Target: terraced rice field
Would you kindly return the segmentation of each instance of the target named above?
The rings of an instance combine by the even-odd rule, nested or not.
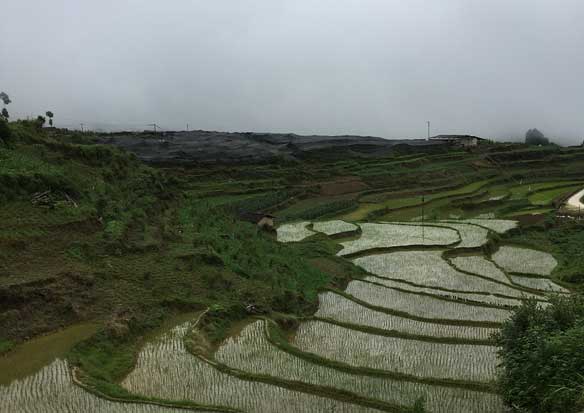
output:
[[[362,233],[359,239],[340,243],[343,248],[337,255],[343,256],[372,249],[411,246],[445,246],[454,244],[460,241],[460,236],[454,229],[428,226],[422,229],[422,226],[416,225],[394,224],[372,224],[369,223],[361,225]]]
[[[528,196],[528,200],[534,205],[538,205],[542,206],[549,205],[556,199],[560,197],[568,195],[573,192],[581,188],[581,184],[577,184],[577,185],[565,187],[555,188],[542,191],[539,191]]]
[[[356,211],[346,214],[343,218],[349,220],[361,220],[366,218],[371,212],[383,209],[387,209],[392,210],[416,206],[420,204],[421,200],[419,196],[401,197],[394,197],[387,199],[394,194],[390,193],[377,193],[364,196],[360,200],[360,206]],[[447,201],[450,199],[472,194],[475,193],[488,184],[491,180],[481,180],[456,189],[426,195],[425,198],[426,203],[432,203],[434,206],[438,201],[443,200]]]
[[[438,222],[433,222],[424,224],[420,223],[423,217],[419,216],[407,222],[382,222],[388,224],[397,224],[412,225],[420,227],[424,225],[426,230],[432,227],[441,227],[457,230],[461,239],[460,243],[455,246],[455,248],[476,248],[485,245],[488,241],[489,229],[475,224],[468,223],[464,223],[460,221],[446,220]]]
[[[520,306],[523,302],[519,299],[502,297],[480,291],[470,293],[464,292],[456,292],[440,290],[435,288],[411,285],[388,279],[383,279],[376,277],[367,277],[363,280],[399,290],[409,291],[431,296],[442,297],[467,303],[481,303],[505,307],[513,307]]]
[[[525,295],[522,291],[497,283],[465,273],[457,271],[442,258],[442,251],[403,251],[386,254],[373,255],[355,259],[353,262],[372,274],[394,280],[399,280],[416,285],[460,292],[487,292],[493,294],[498,294],[509,297],[521,297]]]
[[[487,218],[477,218],[473,219],[469,219],[461,221],[461,222],[473,224],[481,226],[498,233],[502,234],[512,229],[517,227],[517,222],[512,220],[493,219]]]
[[[442,319],[458,321],[501,322],[507,319],[511,313],[507,310],[495,308],[487,308],[448,301],[407,292],[397,291],[392,289],[380,287],[360,281],[352,281],[345,292],[360,300],[369,304],[398,312],[403,312],[415,317],[429,320]]]
[[[314,232],[306,228],[311,222],[301,222],[281,225],[277,229],[277,240],[281,242],[297,242],[302,240],[314,234]]]
[[[120,413],[183,413],[189,410],[160,407],[153,405],[133,403],[118,403],[97,397],[72,383],[69,369],[66,361],[58,359],[45,367],[37,373],[22,380],[17,380],[6,386],[0,386],[0,398],[2,411],[8,413],[59,413],[63,412]]]
[[[317,354],[323,357],[350,364],[354,366],[393,371],[420,377],[446,379],[459,379],[471,381],[486,382],[491,381],[495,378],[496,358],[496,347],[487,345],[461,345],[435,343],[374,335],[318,321],[310,321],[302,324],[295,337],[294,344],[304,351]]]
[[[508,276],[502,271],[492,262],[481,256],[463,256],[451,259],[451,263],[459,270],[469,272],[493,279],[493,280],[508,284],[512,283]]]
[[[545,276],[550,275],[558,263],[550,253],[517,247],[503,246],[491,257],[494,261],[508,272],[540,275]]]
[[[451,228],[458,230],[462,240],[455,248],[476,248],[484,245],[488,242],[488,238],[489,230],[483,227],[471,224],[457,223],[451,222],[445,223],[436,223],[432,224]]]
[[[520,199],[528,197],[533,194],[546,190],[556,189],[560,187],[564,188],[570,186],[575,186],[583,183],[580,181],[575,181],[556,181],[542,182],[530,183],[514,186],[510,188],[506,188],[510,191],[512,199]]]
[[[545,292],[562,293],[568,293],[569,291],[565,288],[555,283],[551,280],[546,278],[532,277],[528,277],[516,275],[511,275],[510,277],[515,284],[541,291]]]
[[[194,320],[180,325],[144,345],[138,356],[135,368],[120,384],[133,394],[173,401],[187,401],[200,405],[202,410],[241,412],[368,412],[388,411],[404,413],[421,397],[425,398],[427,411],[442,413],[502,413],[506,410],[491,384],[497,375],[497,350],[491,339],[499,324],[511,315],[509,307],[519,305],[521,299],[531,295],[543,300],[544,295],[529,294],[514,284],[529,283],[528,288],[537,289],[552,285],[550,280],[506,273],[498,267],[527,269],[533,274],[552,271],[550,258],[533,251],[519,251],[533,261],[519,265],[508,258],[517,252],[502,247],[493,257],[497,265],[481,255],[444,259],[444,250],[451,248],[479,248],[488,241],[489,231],[503,232],[516,225],[512,221],[477,219],[476,223],[444,222],[425,227],[423,238],[420,225],[380,224],[362,224],[362,233],[358,239],[342,243],[341,255],[360,253],[353,262],[371,273],[365,279],[351,281],[344,292],[330,291],[319,294],[319,307],[313,318],[303,320],[292,334],[286,335],[271,321],[255,320],[221,344],[211,356],[191,354],[186,348],[187,333],[197,324]],[[47,367],[36,375],[0,388],[0,398],[8,400],[10,411],[25,412],[95,411],[100,412],[176,412],[173,408],[132,403],[116,403],[98,398],[73,385],[65,362],[59,361]],[[312,224],[314,231],[308,229],[309,222],[282,225],[278,230],[278,239],[284,242],[297,242],[317,232],[332,235],[356,230],[357,226],[340,220]],[[412,250],[373,254],[379,249],[393,247],[420,248]],[[37,402],[47,406],[45,410],[36,409]]]
[[[334,220],[332,221],[315,222],[313,225],[313,229],[314,231],[323,233],[327,235],[333,235],[350,232],[356,231],[359,227],[357,225],[340,220]]]
[[[280,410],[284,405],[287,411],[300,413],[307,411],[307,406],[316,412],[374,412],[375,410],[276,386],[260,382],[243,380],[219,371],[210,364],[188,353],[183,343],[183,339],[191,323],[185,323],[154,342],[147,344],[139,354],[136,367],[121,384],[131,392],[147,396],[176,400],[187,400],[203,404],[210,404],[239,409],[248,412],[264,412],[269,413]]]
[[[393,315],[370,309],[340,295],[330,292],[319,295],[319,308],[314,316],[328,318],[341,322],[355,324],[360,326],[376,328],[386,330],[392,330],[413,335],[427,336],[438,338],[453,338],[477,340],[488,340],[497,330],[496,328],[484,327],[471,327],[452,324],[441,324],[421,321]]]
[[[226,341],[217,352],[216,357],[219,361],[233,367],[258,374],[273,375],[287,379],[318,385],[324,385],[351,392],[364,397],[405,406],[411,405],[420,397],[424,397],[434,412],[447,413],[457,410],[475,412],[502,410],[501,402],[494,394],[464,389],[396,380],[384,377],[364,376],[343,372],[324,365],[313,363],[279,350],[266,339],[264,322],[258,321],[247,327],[237,336]]]

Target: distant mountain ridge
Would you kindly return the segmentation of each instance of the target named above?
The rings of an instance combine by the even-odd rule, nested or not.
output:
[[[135,133],[118,133],[105,135],[98,137],[98,143],[115,145],[126,149],[145,161],[155,163],[232,163],[266,161],[274,158],[293,159],[302,159],[313,156],[351,155],[369,157],[384,156],[396,149],[396,147],[428,148],[444,146],[443,142],[429,141],[421,139],[406,139],[390,140],[377,137],[348,135],[332,136],[321,136],[317,135],[305,136],[293,134],[271,133],[190,131],[189,132]]]

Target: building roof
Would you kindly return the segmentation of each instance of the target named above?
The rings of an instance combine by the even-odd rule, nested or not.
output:
[[[437,135],[429,138],[431,139],[429,140],[458,140],[469,139],[486,140],[483,138],[481,138],[477,136],[471,135]]]

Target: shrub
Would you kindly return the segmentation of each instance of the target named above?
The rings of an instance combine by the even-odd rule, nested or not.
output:
[[[526,132],[525,139],[525,143],[529,145],[547,145],[549,144],[549,140],[545,137],[543,133],[538,130],[539,129],[533,128],[535,129],[530,129]]]
[[[552,305],[543,308],[534,301],[529,301],[517,309],[496,337],[497,343],[501,348],[500,353],[503,369],[499,382],[501,391],[506,403],[526,411],[542,413],[554,412],[575,413],[584,408],[584,336],[584,296],[575,295],[566,297],[557,297],[552,299]]]

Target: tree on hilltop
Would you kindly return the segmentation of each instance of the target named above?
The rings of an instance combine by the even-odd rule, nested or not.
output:
[[[0,99],[3,103],[5,106],[2,110],[2,112],[1,113],[3,118],[8,119],[9,117],[9,115],[6,106],[7,105],[11,103],[11,100],[8,95],[4,92],[0,92]]]
[[[533,128],[528,130],[525,135],[525,143],[529,145],[548,145],[549,143],[549,139],[545,137],[545,135],[536,128]]]
[[[53,127],[53,117],[54,115],[52,111],[48,111],[47,110],[46,115],[49,119],[49,126]]]

